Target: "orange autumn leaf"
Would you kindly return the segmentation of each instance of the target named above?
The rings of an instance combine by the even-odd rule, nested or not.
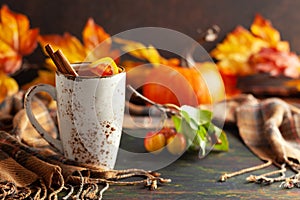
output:
[[[25,15],[13,12],[5,5],[3,5],[0,11],[0,71],[5,72],[3,73],[11,74],[17,71],[21,67],[22,61],[22,57],[28,55],[33,52],[37,45],[37,40],[39,33],[39,29],[35,28],[36,29],[30,29],[29,19]]]
[[[74,36],[68,33],[65,33],[65,34],[61,36],[56,34],[44,35],[39,37],[39,42],[42,47],[44,47],[48,44],[52,44],[51,45],[55,50],[60,49],[68,59],[71,63],[80,62],[84,60],[86,56],[87,53],[85,48],[81,43],[79,39],[78,39]]]
[[[86,24],[82,33],[83,41],[88,53],[86,60],[87,61],[94,61],[104,57],[110,57],[117,61],[118,61],[119,55],[119,50],[113,50],[111,49],[112,45],[112,40],[109,34],[105,32],[105,30],[100,26],[96,24],[92,18],[89,18]]]
[[[119,58],[119,52],[116,50],[111,50],[111,42],[109,38],[110,36],[105,32],[103,28],[97,25],[91,17],[87,22],[82,32],[83,43],[78,39],[74,36],[69,33],[65,33],[64,35],[53,34],[49,35],[43,35],[39,37],[39,41],[40,45],[44,48],[47,44],[51,44],[54,50],[60,49],[71,63],[87,61],[92,62],[100,58],[105,57],[111,57],[115,59]]]
[[[92,18],[89,18],[84,29],[82,34],[84,43],[87,49],[92,50],[98,45],[102,42],[106,42],[108,47],[112,46],[111,45],[111,40],[110,35],[105,32],[103,28],[97,25]]]
[[[16,93],[17,93],[19,88],[17,82],[12,78],[6,75],[5,73],[1,72],[0,73],[0,103],[8,96],[10,96]]]

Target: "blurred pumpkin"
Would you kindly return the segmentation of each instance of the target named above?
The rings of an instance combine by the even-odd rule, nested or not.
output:
[[[173,58],[167,59],[161,56],[157,50],[152,45],[146,46],[144,44],[137,42],[114,37],[115,42],[122,45],[121,49],[125,52],[139,60],[136,62],[123,62],[122,65],[126,67],[127,75],[127,83],[136,88],[143,88],[143,95],[155,102],[163,104],[169,103],[179,105],[188,105],[197,106],[201,104],[210,104],[225,98],[225,92],[222,79],[217,68],[213,62],[197,63],[196,66],[188,68],[180,66],[180,60],[177,58]]]
[[[144,96],[158,103],[162,104],[171,103],[179,106],[182,105],[188,105],[197,106],[201,104],[211,104],[215,102],[219,101],[225,98],[225,94],[224,85],[221,77],[214,63],[207,62],[205,63],[197,63],[196,67],[189,68],[177,66],[171,66],[161,65],[154,67],[149,73],[146,79],[146,83],[143,87],[143,92]]]

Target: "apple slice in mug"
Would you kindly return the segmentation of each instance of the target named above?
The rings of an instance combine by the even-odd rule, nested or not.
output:
[[[112,58],[108,57],[104,57],[95,61],[88,65],[81,67],[80,68],[78,72],[79,75],[82,76],[96,76],[94,75],[101,77],[105,76],[109,76],[120,73],[119,72],[119,69],[115,62]]]

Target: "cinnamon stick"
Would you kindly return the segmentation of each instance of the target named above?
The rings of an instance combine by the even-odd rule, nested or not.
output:
[[[54,63],[58,71],[62,73],[66,73],[66,72],[62,66],[61,62],[60,64],[58,57],[57,59],[52,48],[50,44],[49,44],[45,46],[45,49],[48,54]]]
[[[65,70],[66,70],[67,74],[75,76],[79,76],[78,75],[74,69],[70,64],[69,62],[60,50],[57,50],[54,54],[60,61]]]
[[[78,75],[74,69],[70,64],[66,58],[60,50],[56,50],[58,51],[54,52],[50,44],[47,44],[45,47],[46,50],[48,54],[53,61],[56,66],[58,71],[64,74],[72,75],[74,76],[78,76]]]
[[[68,73],[60,59],[57,55],[58,54],[53,53],[53,58],[54,56],[55,62],[60,66],[58,67],[57,67],[59,72],[63,73],[64,74],[68,74]]]

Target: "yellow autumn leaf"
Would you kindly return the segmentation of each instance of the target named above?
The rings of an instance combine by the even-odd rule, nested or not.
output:
[[[1,72],[0,73],[0,103],[8,96],[10,96],[16,93],[17,93],[19,88],[17,82],[12,78],[6,75],[5,73]]]
[[[114,42],[123,45],[121,48],[123,51],[133,56],[134,57],[144,61],[147,61],[153,64],[159,64],[172,65],[172,66],[181,64],[180,63],[180,61],[176,58],[166,59],[160,55],[157,49],[151,45],[148,46],[148,47],[141,43],[129,40],[127,40],[120,38],[114,38]]]
[[[0,71],[5,72],[3,73],[11,74],[17,71],[21,67],[22,61],[22,57],[29,54],[33,52],[37,45],[37,40],[39,33],[39,29],[35,28],[36,29],[30,29],[30,24],[28,18],[24,14],[16,13],[10,10],[7,5],[2,5],[0,12]]]
[[[274,28],[269,20],[264,19],[261,15],[257,14],[250,28],[251,31],[254,35],[255,36],[260,38],[268,43],[269,43],[270,47],[274,47],[282,51],[290,51],[289,43],[285,41],[281,41],[281,39],[279,31]]]
[[[252,35],[250,31],[240,26],[227,35],[223,42],[218,44],[215,49],[211,50],[211,56],[218,60],[218,66],[221,72],[225,74],[244,75],[254,73],[247,63],[250,56],[256,53],[263,47],[267,47],[268,43],[265,41]]]
[[[119,38],[114,38],[114,41],[119,44],[123,45],[121,48],[123,51],[137,58],[142,60],[149,61],[150,63],[150,59],[152,62],[159,63],[160,59],[160,56],[156,49],[152,46],[146,47],[144,44],[137,42],[129,40],[127,40]]]

